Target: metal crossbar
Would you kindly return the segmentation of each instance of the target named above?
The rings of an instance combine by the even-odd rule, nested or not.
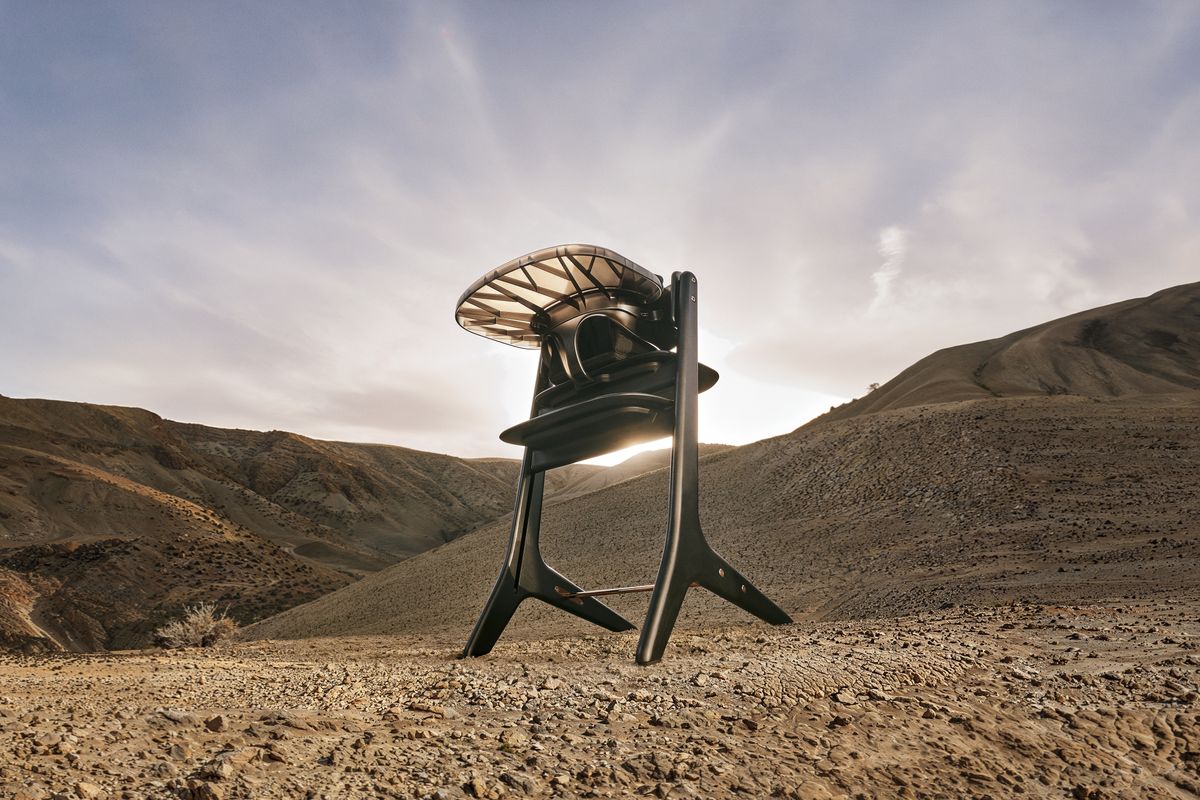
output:
[[[554,587],[556,593],[560,596],[568,599],[605,596],[628,593],[649,592],[656,588],[655,584],[642,585],[592,590],[570,591],[558,586]],[[689,586],[694,587],[701,585],[693,581]]]
[[[592,590],[569,591],[559,586],[554,587],[556,593],[563,598],[572,599],[613,595],[619,594],[651,591],[655,588],[654,584],[643,585]]]

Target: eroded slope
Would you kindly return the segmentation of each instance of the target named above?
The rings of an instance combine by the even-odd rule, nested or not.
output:
[[[1150,296],[1093,309],[995,339],[943,349],[917,362],[868,395],[831,411],[821,419],[840,419],[912,406],[980,398],[1066,394],[1097,397],[1111,397],[1168,394],[1200,388],[1200,282],[1163,290]]]
[[[709,540],[797,619],[861,618],[927,610],[955,603],[993,604],[1018,599],[1052,602],[1168,594],[1200,582],[1200,393],[1192,392],[1153,404],[1063,396],[973,401],[906,409],[801,429],[795,433],[714,455],[702,461],[702,519]],[[508,526],[495,524],[252,627],[247,635],[261,638],[442,631],[464,640],[496,575]],[[652,582],[662,547],[666,505],[665,471],[549,507],[544,514],[543,546],[549,562],[588,589]],[[539,636],[587,630],[572,618],[533,602],[520,610],[506,637]],[[696,589],[686,602],[680,626],[743,621],[743,613]],[[646,596],[616,597],[611,605],[640,624]]]

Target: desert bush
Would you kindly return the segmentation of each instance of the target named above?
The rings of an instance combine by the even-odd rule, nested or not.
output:
[[[176,649],[188,647],[208,647],[231,637],[237,627],[237,623],[223,612],[218,614],[214,603],[200,603],[193,606],[185,607],[182,617],[166,623],[154,632],[154,642],[157,646],[168,649]]]

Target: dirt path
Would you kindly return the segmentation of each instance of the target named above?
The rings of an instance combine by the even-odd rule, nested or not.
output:
[[[0,659],[0,796],[17,798],[298,797],[841,797],[1192,797],[1200,793],[1199,602],[1068,608],[1021,606],[861,623],[722,630],[675,637],[667,660],[652,669],[632,665],[632,636],[503,643],[491,657],[467,662],[454,660],[455,643],[391,638],[264,642],[200,652]]]

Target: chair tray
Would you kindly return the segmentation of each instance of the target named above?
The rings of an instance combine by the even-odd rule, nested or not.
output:
[[[671,435],[674,425],[674,400],[651,394],[624,392],[599,397],[543,414],[509,428],[500,435],[501,441],[533,449],[534,470],[551,469],[642,442]]]

